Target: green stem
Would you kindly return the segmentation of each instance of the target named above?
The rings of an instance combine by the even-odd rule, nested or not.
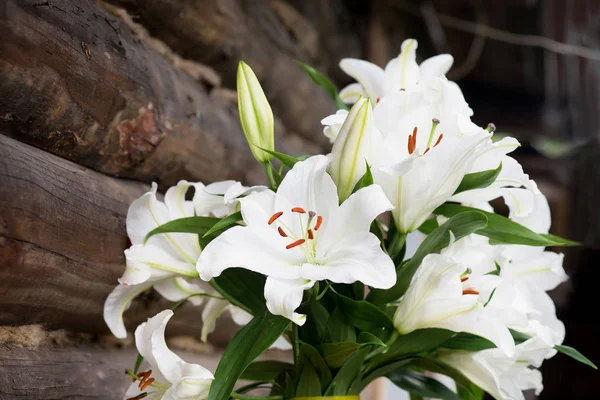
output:
[[[396,258],[401,253],[406,241],[406,234],[401,233],[397,231],[396,231],[392,239],[392,241],[388,250],[388,254],[394,261]]]
[[[273,170],[273,165],[269,162],[264,164],[266,172],[270,187],[272,190],[276,190],[277,186]]]
[[[250,396],[244,395],[234,392],[232,392],[230,396],[230,397],[234,399],[245,400],[282,400],[285,398],[281,395],[263,396]]]

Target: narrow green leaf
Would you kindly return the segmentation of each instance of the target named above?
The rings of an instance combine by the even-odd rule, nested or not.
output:
[[[467,378],[458,370],[436,359],[425,358],[419,357],[420,358],[415,358],[410,361],[410,367],[422,371],[420,372],[429,371],[439,373],[448,376],[454,380],[460,388],[462,387],[471,390],[472,382]]]
[[[195,216],[193,217],[188,217],[170,221],[154,229],[146,235],[145,242],[153,236],[157,234],[177,232],[180,233],[193,233],[203,235],[221,220],[219,218]]]
[[[412,258],[400,265],[397,269],[397,282],[393,287],[387,290],[373,289],[367,297],[367,301],[377,304],[385,304],[399,299],[406,291],[411,281],[414,274],[420,265],[424,257],[429,254],[439,252],[449,245],[451,231],[456,240],[475,232],[479,232],[487,226],[488,219],[484,213],[477,211],[469,211],[453,216],[442,225],[429,234],[419,247]]]
[[[325,90],[336,102],[338,108],[346,110],[349,108],[341,99],[335,86],[332,81],[320,72],[312,67],[304,63],[297,61],[297,62],[307,74],[312,81],[317,85],[325,89]]]
[[[204,238],[219,231],[223,231],[235,225],[240,221],[243,220],[241,212],[236,212],[220,220],[211,227],[202,237]]]
[[[386,375],[387,378],[397,386],[409,392],[418,396],[435,398],[445,400],[461,400],[458,396],[446,386],[435,379],[426,376],[420,373],[407,369],[399,369]]]
[[[466,174],[456,190],[454,194],[457,194],[466,191],[476,189],[485,188],[489,186],[496,180],[502,169],[502,163],[495,169],[482,171],[474,173]]]
[[[520,344],[526,341],[527,340],[531,339],[531,336],[528,335],[514,330],[513,329],[509,329],[512,336],[514,340],[516,345]]]
[[[376,328],[382,327],[391,332],[394,329],[393,322],[389,316],[385,314],[382,310],[371,303],[363,300],[357,301],[341,295],[337,293],[338,305],[340,311],[344,316],[347,321],[357,328],[364,331],[369,331]]]
[[[225,350],[222,356],[215,373],[215,378],[212,383],[209,394],[208,400],[225,400],[229,399],[235,384],[249,364],[273,344],[278,337],[283,333],[289,324],[289,320],[279,316],[275,316],[264,310],[263,312],[255,316],[250,323],[241,329],[234,337]]]
[[[374,357],[372,363],[376,368],[381,365],[385,364],[422,353],[431,351],[437,348],[441,345],[449,340],[455,333],[449,330],[434,328],[426,328],[417,330],[405,335],[400,335],[386,350],[386,352]]]
[[[260,149],[272,155],[278,159],[285,165],[290,168],[292,168],[296,163],[304,160],[310,156],[308,156],[294,157],[283,153],[262,148]]]
[[[137,358],[135,363],[134,370],[133,369],[134,374],[137,374],[141,365],[141,364],[144,359],[144,357],[138,352]]]
[[[355,393],[349,393],[349,390],[356,378],[360,379],[360,370],[363,364],[369,348],[367,347],[363,347],[355,352],[344,364],[338,372],[325,392],[325,396],[334,396],[351,395]]]
[[[442,344],[441,347],[448,349],[456,350],[473,351],[479,351],[494,348],[496,348],[496,345],[487,339],[470,333],[461,332],[456,334],[450,339]]]
[[[325,337],[327,332],[327,323],[330,317],[330,314],[323,304],[323,301],[316,301],[312,300],[306,305],[302,306],[298,311],[311,316],[311,318],[307,318],[306,322],[299,331],[300,339],[308,343],[321,343]]]
[[[435,230],[439,225],[436,219],[432,218],[427,220],[417,229],[421,232],[425,234],[429,234]]]
[[[582,363],[591,367],[592,368],[597,370],[598,368],[594,363],[582,354],[576,349],[569,346],[561,345],[557,345],[553,347],[558,351]]]
[[[327,330],[326,338],[328,343],[351,342],[356,342],[356,335],[355,328],[347,322],[343,314],[337,307],[331,315],[327,323],[326,332]]]
[[[232,268],[224,271],[217,277],[210,281],[210,284],[224,297],[233,304],[254,315],[266,310],[266,303],[264,297],[264,286],[266,278],[262,275],[242,268]]]
[[[357,339],[357,342],[325,343],[318,346],[320,352],[328,365],[333,368],[339,368],[359,349],[367,345],[386,346],[383,342],[373,335],[366,332],[362,332]]]
[[[239,378],[243,380],[258,381],[275,381],[277,378],[286,373],[293,373],[294,369],[294,365],[284,362],[267,360],[269,361],[257,361],[250,364]]]
[[[332,375],[330,370],[326,362],[318,351],[314,347],[307,343],[303,342],[299,342],[300,344],[300,351],[305,358],[304,362],[309,362],[315,369],[319,377],[321,387],[323,388],[327,387],[330,383],[332,379]]]
[[[353,193],[363,188],[373,184],[374,182],[373,176],[369,165],[367,161],[365,160],[366,167],[366,171],[365,173],[359,180],[355,185],[352,192]]]
[[[300,397],[321,396],[321,386],[319,377],[317,373],[311,364],[305,363],[296,389],[296,397]]]
[[[434,213],[448,217],[456,216],[466,212],[471,212],[476,210],[482,213],[487,217],[488,221],[487,227],[477,231],[477,234],[490,238],[490,243],[495,244],[519,244],[533,246],[570,246],[576,243],[553,235],[544,235],[536,233],[524,226],[512,221],[504,216],[498,214],[487,212],[464,206],[457,204],[447,203],[435,209]]]

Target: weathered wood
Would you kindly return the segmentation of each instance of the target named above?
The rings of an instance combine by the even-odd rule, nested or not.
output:
[[[44,3],[37,1],[7,0],[0,3],[0,29],[2,33],[0,53],[0,128],[3,133],[105,173],[147,181],[157,180],[162,184],[172,184],[182,178],[210,181],[228,179],[260,180],[262,169],[252,158],[240,129],[235,106],[216,96],[209,95],[206,88],[149,48],[113,15],[89,1],[58,0]],[[283,136],[278,144],[281,150],[290,151],[298,147],[298,141],[286,146],[287,138]],[[323,137],[317,130],[314,136]]]
[[[147,185],[108,177],[1,135],[0,136],[0,325],[42,324],[50,329],[65,329],[83,332],[108,332],[102,317],[102,309],[105,298],[117,283],[117,279],[124,270],[124,250],[128,245],[125,227],[125,216],[130,202],[147,190]],[[147,318],[168,307],[168,303],[154,293],[137,300],[125,314],[127,326],[132,329]],[[178,334],[186,333],[198,336],[201,328],[200,309],[184,304],[173,320],[170,331]],[[231,336],[231,323],[224,322],[223,329],[213,335],[214,342],[225,343]]]
[[[261,81],[276,114],[286,126],[312,141],[328,147],[328,140],[321,135],[320,119],[335,111],[334,102],[322,89],[314,85],[294,61],[317,62],[315,58],[316,48],[315,32],[309,21],[305,20],[300,13],[279,1],[218,0],[192,1],[109,0],[109,2],[124,7],[155,36],[186,57],[212,66],[222,74],[224,85],[235,88],[235,72],[239,60],[244,60],[251,66]]]

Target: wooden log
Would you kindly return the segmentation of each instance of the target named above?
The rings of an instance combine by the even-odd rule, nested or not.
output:
[[[125,217],[129,203],[148,189],[147,185],[108,177],[1,135],[0,137],[0,325],[42,324],[49,329],[65,329],[83,332],[108,332],[102,317],[103,303],[124,270],[124,250],[128,245],[125,227]],[[155,294],[139,297],[125,314],[126,325],[132,330],[139,323],[171,305]],[[179,310],[171,323],[171,331],[176,334],[199,335],[201,327],[199,308],[184,304]],[[213,334],[214,342],[225,344],[231,336],[233,326],[231,322],[218,324],[223,329]]]
[[[261,81],[277,116],[289,127],[304,137],[325,146],[329,146],[328,140],[320,134],[322,128],[319,121],[336,110],[334,102],[323,90],[312,83],[303,71],[294,61],[317,62],[315,32],[310,23],[291,7],[286,7],[279,2],[236,0],[175,1],[125,0],[109,0],[109,2],[124,7],[155,36],[186,57],[209,65],[221,73],[225,86],[235,88],[235,72],[239,60],[244,60],[251,66]],[[301,25],[299,33],[296,37],[293,30]]]
[[[75,2],[59,0],[49,2],[9,0],[0,3],[0,28],[3,33],[0,49],[0,132],[104,173],[146,181],[157,181],[168,186],[183,178],[204,181],[237,179],[255,182],[262,179],[262,167],[254,161],[241,132],[235,106],[217,96],[209,95],[206,88],[149,48],[113,15],[89,0]],[[298,152],[298,140],[283,135],[278,144],[281,151]],[[314,136],[323,137],[318,130]]]

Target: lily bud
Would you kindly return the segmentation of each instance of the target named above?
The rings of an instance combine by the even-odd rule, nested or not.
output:
[[[271,108],[260,84],[256,76],[250,67],[242,61],[239,62],[237,73],[237,85],[238,107],[241,125],[252,152],[256,160],[264,164],[271,160],[274,157],[261,149],[274,150],[274,124],[273,113]]]
[[[355,103],[349,112],[340,130],[332,150],[332,159],[329,169],[329,173],[337,186],[339,199],[340,203],[350,196],[356,184],[366,172],[366,166],[365,159],[370,151],[371,146],[373,125],[372,120],[372,108],[369,100],[363,98]]]

